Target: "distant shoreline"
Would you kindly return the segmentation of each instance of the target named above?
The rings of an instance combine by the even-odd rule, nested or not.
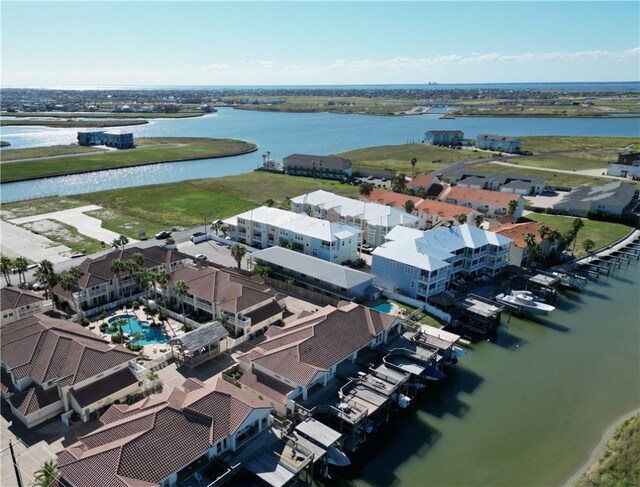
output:
[[[575,485],[589,468],[602,457],[608,444],[612,439],[615,432],[623,423],[640,413],[640,408],[635,409],[626,413],[611,423],[603,433],[599,442],[592,451],[589,457],[572,475],[563,485],[563,487],[574,487]]]

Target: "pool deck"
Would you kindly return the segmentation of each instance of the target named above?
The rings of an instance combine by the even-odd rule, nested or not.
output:
[[[171,349],[167,344],[151,344],[143,346],[143,354],[153,360],[162,356]],[[167,318],[164,323],[164,332],[171,338],[178,337],[184,334],[182,330],[182,324],[171,318]],[[149,321],[145,313],[141,308],[136,310],[129,308],[118,310],[110,314],[105,320],[106,321],[116,317],[128,315],[134,315],[140,321]],[[99,326],[103,321],[98,319],[90,324],[90,329],[99,336],[103,338],[109,339],[110,335],[99,331]]]

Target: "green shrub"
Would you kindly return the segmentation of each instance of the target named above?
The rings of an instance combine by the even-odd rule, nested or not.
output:
[[[140,303],[138,301],[134,301],[131,303],[131,307],[136,310],[138,310],[140,307]]]
[[[112,335],[111,336],[111,341],[114,343],[121,343],[121,341],[122,337],[121,337],[120,333],[116,333]]]

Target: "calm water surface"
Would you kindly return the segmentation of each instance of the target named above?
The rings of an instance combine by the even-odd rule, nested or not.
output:
[[[364,147],[420,141],[428,129],[462,129],[468,138],[484,132],[508,135],[580,135],[603,136],[640,136],[640,119],[475,118],[460,118],[453,120],[443,120],[434,115],[396,117],[319,113],[296,114],[256,112],[221,108],[217,114],[191,119],[167,119],[153,120],[150,124],[130,127],[135,137],[165,136],[236,138],[256,143],[259,148],[257,152],[231,158],[210,159],[124,169],[80,175],[66,176],[2,185],[1,201],[6,202],[50,195],[68,195],[108,189],[172,182],[181,180],[232,175],[250,171],[262,164],[262,154],[268,150],[276,161],[292,153],[331,154]],[[3,127],[1,139],[10,141],[14,148],[76,143],[77,129],[57,129],[41,127]]]
[[[588,458],[606,428],[625,413],[640,406],[640,315],[638,305],[640,275],[637,263],[589,285],[583,293],[563,292],[556,303],[557,309],[546,317],[529,320],[511,318],[510,323],[503,322],[496,343],[480,342],[467,354],[447,382],[424,391],[415,408],[406,414],[400,414],[357,455],[354,467],[343,479],[351,478],[355,485],[390,486],[558,486],[563,484]]]

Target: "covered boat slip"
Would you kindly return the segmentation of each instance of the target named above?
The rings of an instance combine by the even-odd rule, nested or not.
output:
[[[316,458],[316,453],[324,452],[321,456],[327,451],[300,436],[288,437],[272,426],[258,435],[244,447],[225,459],[226,463],[232,465],[241,465],[269,486],[278,487],[296,485],[304,476],[304,484],[309,484],[312,477],[311,467]]]
[[[342,435],[338,432],[318,421],[312,418],[307,418],[295,427],[295,431],[299,432],[301,435],[312,440],[326,449],[334,445],[341,439]]]

